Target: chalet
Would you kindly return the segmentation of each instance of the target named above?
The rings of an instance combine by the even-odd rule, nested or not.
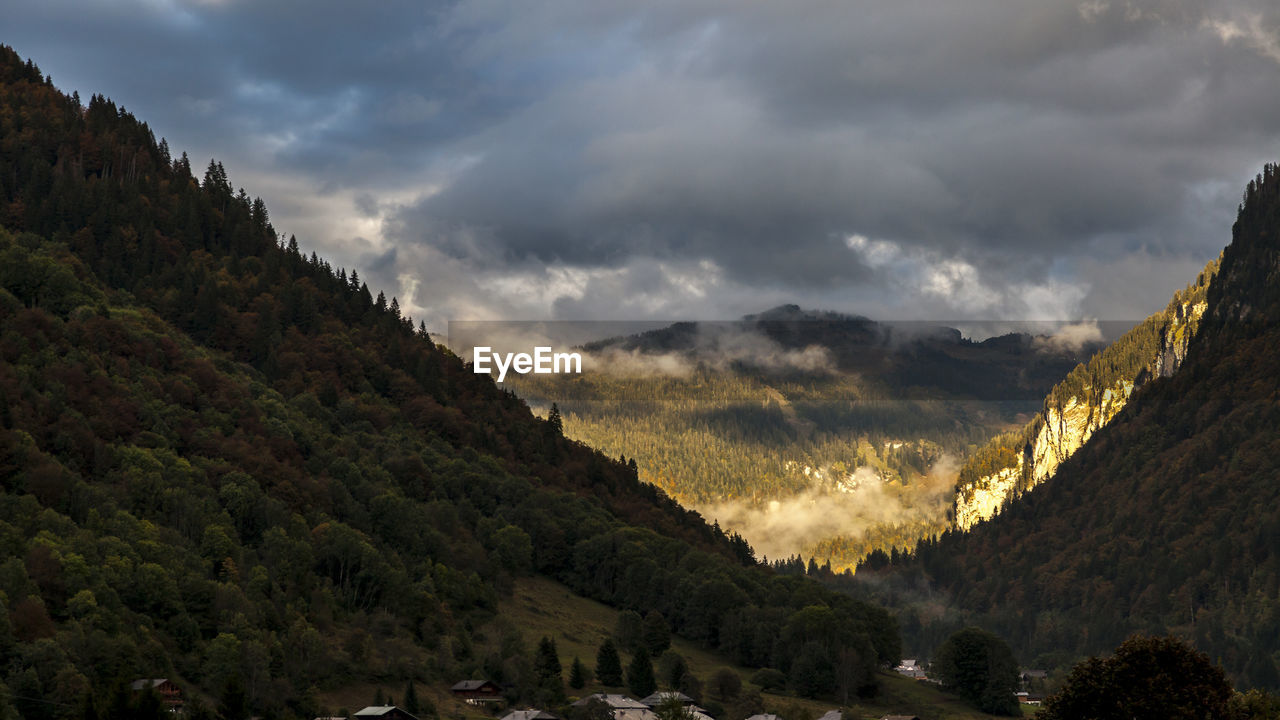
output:
[[[533,709],[511,711],[500,720],[561,720],[555,715],[545,711]]]
[[[840,710],[831,710],[826,713],[818,718],[818,720],[842,720],[842,714]]]
[[[353,718],[360,720],[418,720],[415,716],[394,706],[369,706],[353,714]]]
[[[921,720],[918,716],[906,715],[886,715],[880,720]]]
[[[657,715],[643,702],[627,696],[616,694],[597,693],[584,697],[572,704],[576,707],[584,706],[594,700],[603,703],[608,706],[614,720],[657,720]]]
[[[927,676],[923,668],[919,665],[915,659],[905,659],[894,669],[898,674],[915,679],[926,679]]]
[[[693,699],[683,693],[676,691],[660,691],[643,698],[640,702],[653,710],[671,699],[678,700],[682,705],[688,706],[693,704]]]
[[[1020,691],[1015,693],[1016,698],[1020,704],[1030,705],[1034,706],[1042,704],[1042,698],[1032,695],[1026,691]]]
[[[150,689],[156,693],[170,712],[177,712],[181,711],[183,704],[181,692],[177,686],[165,678],[151,679],[136,679],[130,686],[131,690],[136,693]]]
[[[612,710],[612,715],[615,720],[658,720],[658,716],[652,709],[646,708],[621,708]]]
[[[487,680],[465,680],[457,683],[450,688],[454,697],[473,705],[481,705],[489,703],[499,703],[503,701],[501,689],[497,684]]]
[[[782,720],[779,716],[775,714],[759,714],[751,716],[746,720]]]
[[[571,704],[575,707],[581,707],[587,705],[590,701],[595,700],[602,702],[613,710],[631,709],[638,710],[646,710],[650,707],[643,702],[624,695],[616,694],[597,693],[583,697]]]
[[[1036,694],[1043,694],[1046,690],[1048,674],[1045,670],[1023,670],[1020,674],[1021,685],[1020,689],[1029,693]]]

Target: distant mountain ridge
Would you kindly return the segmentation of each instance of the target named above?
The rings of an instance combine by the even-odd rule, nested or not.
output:
[[[582,346],[588,352],[684,353],[693,360],[712,358],[724,351],[729,342],[744,335],[759,336],[791,351],[817,347],[829,353],[834,368],[883,381],[889,389],[919,388],[944,392],[954,397],[987,400],[1037,400],[1075,365],[1105,347],[1102,342],[1087,342],[1077,347],[1053,345],[1042,337],[1018,330],[976,341],[965,339],[959,329],[940,324],[923,322],[882,323],[863,316],[832,311],[804,309],[794,304],[785,304],[732,321],[677,322],[663,328],[590,342]],[[750,367],[749,357],[740,362]]]

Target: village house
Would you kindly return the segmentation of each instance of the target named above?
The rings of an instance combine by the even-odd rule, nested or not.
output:
[[[927,679],[927,675],[922,667],[918,665],[916,659],[903,659],[899,665],[895,669],[896,672],[906,677],[920,680]]]
[[[693,704],[693,699],[683,693],[676,691],[658,691],[640,700],[640,702],[651,709],[655,709],[664,703],[672,699],[677,700],[683,705],[687,706]]]
[[[652,710],[656,710],[665,703],[673,700],[678,702],[690,712],[693,720],[714,720],[707,711],[695,704],[692,698],[678,691],[658,691],[644,698],[640,702]]]
[[[579,707],[584,706],[593,701],[598,701],[608,706],[614,720],[657,720],[657,715],[643,702],[624,695],[617,694],[597,693],[582,698],[574,702],[572,706]]]
[[[532,709],[526,709],[524,710],[516,710],[511,712],[504,716],[501,720],[560,720],[556,715],[542,710]]]
[[[353,717],[359,720],[418,720],[415,716],[395,706],[368,706],[354,713]]]
[[[633,709],[642,710],[649,709],[647,705],[641,701],[621,694],[600,693],[596,693],[584,697],[571,704],[575,707],[579,707],[584,706],[593,700],[602,702],[612,709],[616,710],[623,709]]]
[[[472,705],[482,705],[490,703],[499,703],[503,701],[501,689],[497,684],[487,680],[466,680],[455,684],[450,688],[453,696]]]
[[[181,690],[166,678],[149,679],[138,679],[131,683],[130,687],[133,692],[138,693],[150,689],[156,693],[170,712],[180,712],[183,706]]]

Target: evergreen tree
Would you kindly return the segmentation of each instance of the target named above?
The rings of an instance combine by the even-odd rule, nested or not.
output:
[[[555,702],[562,702],[564,698],[562,668],[554,640],[544,635],[539,643],[535,659],[535,671],[537,675],[539,687],[548,693],[549,699]]]
[[[414,681],[411,677],[408,681],[403,698],[403,709],[407,712],[411,714],[417,715],[421,710]]]
[[[631,693],[638,698],[643,698],[656,691],[656,682],[652,662],[646,649],[641,646],[635,653],[628,667],[626,676],[627,686]]]
[[[577,656],[575,656],[571,665],[569,684],[573,689],[580,689],[584,688],[587,682],[587,671],[585,667]]]
[[[598,682],[607,687],[617,687],[622,685],[622,670],[620,656],[612,639],[605,639],[598,650],[594,674]]]
[[[553,402],[552,406],[547,418],[550,428],[555,435],[563,435],[563,421],[557,404]]]

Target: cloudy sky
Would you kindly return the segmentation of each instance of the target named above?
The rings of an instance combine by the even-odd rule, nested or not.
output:
[[[2,41],[37,62],[63,90],[107,94],[142,118],[201,169],[213,155],[224,162],[234,184],[266,199],[276,228],[389,292],[437,330],[449,319],[572,319],[727,318],[788,302],[891,319],[1138,318],[1159,308],[1226,244],[1244,183],[1267,161],[1280,159],[1280,13],[1267,1],[857,0],[512,0],[329,2],[290,0],[99,0],[92,2],[3,0]]]

